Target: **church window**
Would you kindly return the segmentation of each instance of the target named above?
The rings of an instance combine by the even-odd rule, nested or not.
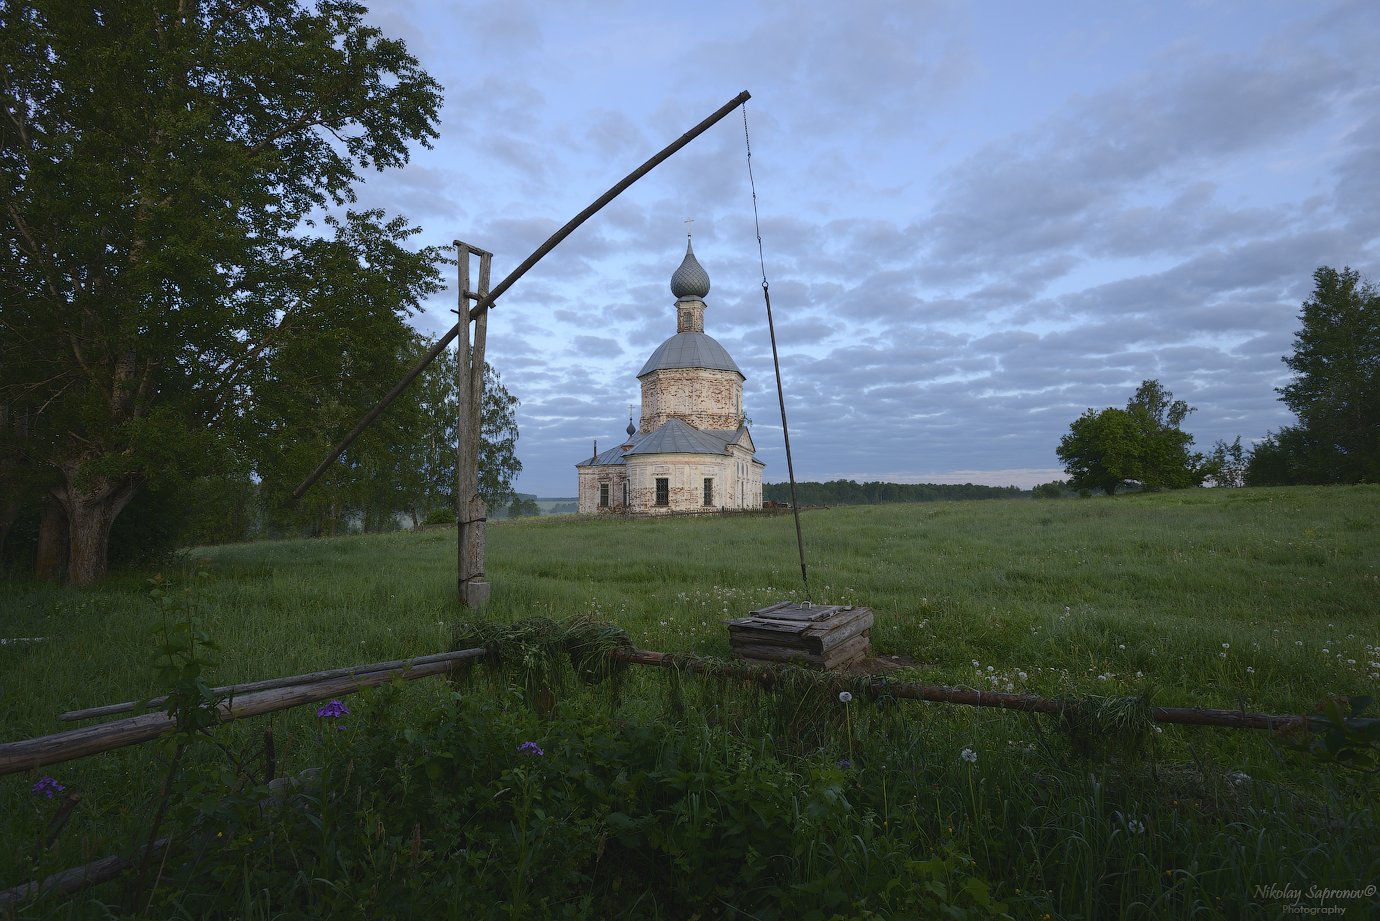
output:
[[[622,482],[622,503],[625,508],[629,505],[629,485],[626,479]]]
[[[713,496],[713,488],[714,480],[710,477],[703,478],[703,506],[712,506],[714,501]]]
[[[656,487],[656,495],[655,504],[658,506],[669,506],[669,477],[657,477],[655,481]]]
[[[600,483],[600,498],[599,503],[600,507],[609,507],[609,483]]]

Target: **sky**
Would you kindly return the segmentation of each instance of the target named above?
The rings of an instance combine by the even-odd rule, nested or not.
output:
[[[769,280],[796,478],[1033,485],[1064,477],[1054,449],[1085,409],[1124,405],[1141,381],[1153,378],[1196,409],[1183,424],[1201,451],[1239,436],[1246,447],[1293,419],[1276,395],[1316,267],[1348,265],[1380,281],[1380,4],[1362,2],[873,2],[439,2],[379,0],[367,19],[406,45],[446,91],[438,141],[400,170],[368,174],[359,202],[405,216],[422,231],[413,241],[442,245],[460,239],[494,253],[495,284],[599,194],[744,89],[761,233],[760,263],[742,112],[734,112],[587,222],[500,299],[489,320],[488,358],[519,401],[519,490],[551,498],[576,494],[576,463],[619,441],[640,393],[636,371],[676,326],[669,284],[692,226],[695,252],[712,280],[704,329],[726,347],[746,375],[744,402],[767,482],[784,481],[786,468],[761,282]],[[453,325],[453,287],[412,319],[419,330],[437,336]]]

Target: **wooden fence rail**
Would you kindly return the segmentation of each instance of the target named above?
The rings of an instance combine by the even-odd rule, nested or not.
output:
[[[483,647],[231,686],[216,690],[230,696],[220,704],[220,719],[228,721],[335,698],[397,679],[411,680],[449,673],[463,662],[485,656]],[[0,744],[0,775],[15,773],[144,742],[175,731],[176,721],[160,711],[31,739]],[[881,680],[864,681],[839,675],[834,682],[840,690],[858,690],[869,695],[1049,714],[1060,714],[1077,702],[1019,694]],[[1210,708],[1152,707],[1149,715],[1156,723],[1279,731],[1310,725],[1314,718],[1297,715],[1279,715]],[[766,665],[717,662],[687,656],[626,648],[612,652],[614,659],[633,665],[673,668],[772,685],[780,670]],[[132,710],[138,704],[130,702],[63,714],[65,720]]]
[[[428,661],[408,660],[398,667],[360,674],[352,674],[269,689],[231,697],[219,705],[221,719],[227,721],[253,716],[346,695],[365,688],[384,684],[396,678],[411,680],[447,673],[466,660],[482,657],[485,649],[475,648],[424,657]],[[19,772],[144,742],[172,732],[176,729],[176,720],[160,711],[22,741],[0,744],[0,775]]]

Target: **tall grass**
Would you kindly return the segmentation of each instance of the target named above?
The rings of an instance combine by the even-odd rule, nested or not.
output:
[[[810,511],[803,520],[815,600],[869,605],[877,612],[873,651],[914,659],[902,679],[1057,695],[1149,695],[1153,703],[1304,712],[1324,695],[1373,693],[1380,675],[1376,606],[1380,591],[1380,487],[1192,491],[1101,500],[959,502]],[[1377,876],[1375,796],[1343,774],[1321,768],[1261,733],[1176,729],[1150,733],[1147,744],[1083,759],[1049,720],[915,703],[880,714],[852,703],[853,768],[839,783],[849,814],[827,827],[878,843],[876,873],[953,875],[943,866],[905,870],[907,848],[924,860],[970,854],[978,881],[989,881],[1016,917],[1245,917],[1279,907],[1252,895],[1257,884],[1354,886]],[[212,683],[231,683],[445,649],[455,620],[453,531],[437,531],[195,549],[165,575],[222,650]],[[495,591],[483,617],[499,623],[578,614],[618,625],[642,648],[726,656],[724,620],[771,601],[802,596],[792,530],[784,517],[623,520],[522,519],[489,528],[488,569]],[[54,731],[59,711],[150,694],[150,633],[167,614],[149,597],[148,573],[128,572],[85,592],[15,581],[0,598],[0,636],[45,636],[45,642],[0,646],[0,737],[8,740]],[[163,761],[147,746],[52,768],[87,795],[55,850],[42,857],[49,869],[121,849],[147,824]],[[678,709],[684,732],[710,726],[717,740],[774,738],[771,763],[802,779],[850,755],[833,710],[822,735],[780,738],[782,701],[740,700],[723,687],[684,677]],[[28,791],[36,776],[1,778],[0,885],[38,870],[25,862],[46,815]],[[301,769],[330,756],[308,712],[221,727],[226,744],[252,750],[266,723],[274,725],[283,767]],[[628,676],[617,719],[666,723],[671,681],[645,672]],[[397,728],[449,701],[444,685],[423,683],[389,698]],[[842,858],[825,839],[792,858],[802,879],[818,879]],[[592,725],[603,711],[576,693],[563,705]],[[732,753],[748,771],[767,762],[750,749]],[[871,844],[846,859],[867,862]]]

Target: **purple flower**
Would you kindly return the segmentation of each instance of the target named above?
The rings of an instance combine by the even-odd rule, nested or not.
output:
[[[43,795],[50,799],[56,794],[65,791],[66,787],[50,776],[45,776],[35,783],[32,788],[32,792],[34,796]]]
[[[838,761],[837,766],[842,770],[846,771],[852,769],[853,766],[851,760],[845,758]]]
[[[544,755],[544,752],[535,741],[525,741],[518,746],[518,752],[531,756],[539,757]]]
[[[325,706],[318,708],[316,715],[319,718],[324,718],[328,719],[341,717],[350,713],[349,708],[339,700],[332,699]]]

